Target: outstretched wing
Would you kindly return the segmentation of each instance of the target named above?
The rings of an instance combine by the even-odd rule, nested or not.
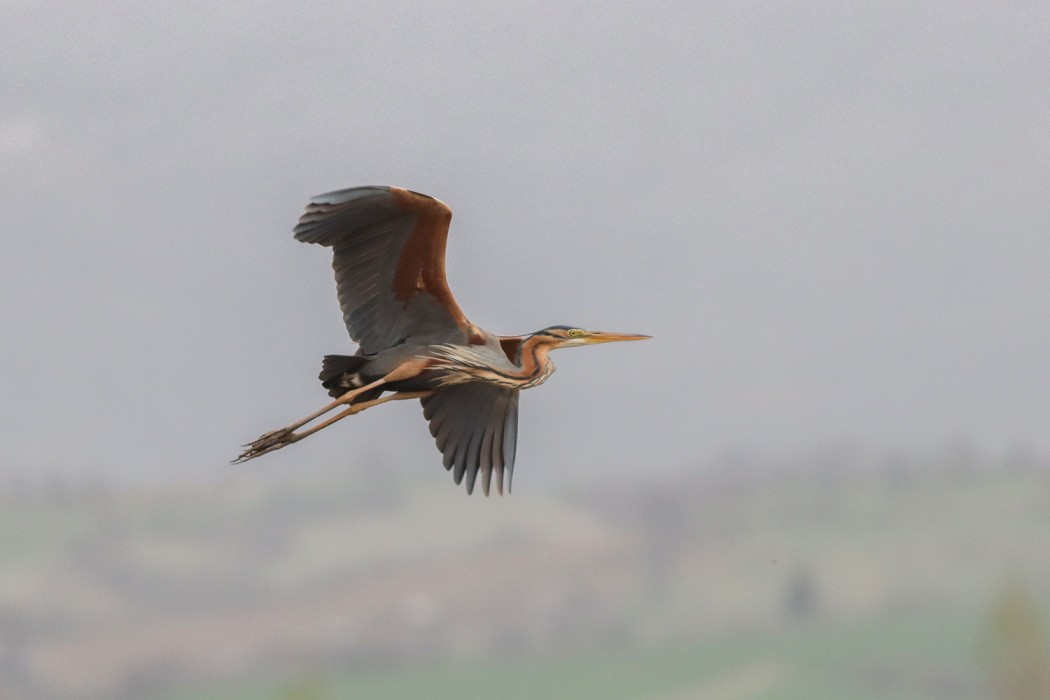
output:
[[[453,298],[445,276],[445,247],[452,214],[450,209],[437,199],[397,187],[371,186],[335,191],[312,198],[294,231],[297,240],[331,247],[339,301],[348,331],[364,353],[371,354],[392,346],[413,335],[447,334],[451,331],[462,331],[464,340],[471,334],[471,325]]]
[[[436,438],[437,446],[444,456],[444,467],[453,471],[455,483],[460,484],[465,475],[467,492],[472,493],[477,475],[481,472],[483,493],[488,496],[493,472],[496,476],[496,491],[502,495],[505,472],[508,493],[510,492],[516,448],[519,390],[500,387],[490,384],[476,382],[456,385],[438,390],[421,400],[431,433]]]

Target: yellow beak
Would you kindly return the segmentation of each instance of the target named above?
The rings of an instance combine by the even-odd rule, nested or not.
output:
[[[586,344],[593,344],[624,341],[632,341],[650,339],[652,336],[647,335],[612,333],[596,331],[590,331],[583,339]]]

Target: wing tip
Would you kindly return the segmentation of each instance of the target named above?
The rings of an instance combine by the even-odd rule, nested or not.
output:
[[[391,185],[362,185],[330,191],[312,196],[309,200],[309,204],[316,205],[328,205],[341,204],[361,198],[380,193],[387,194],[398,203],[398,201],[406,203],[415,202],[431,207],[438,205],[443,209],[449,209],[445,203],[434,197],[418,191]]]
[[[366,185],[334,190],[313,196],[309,200],[309,204],[314,205],[328,205],[341,204],[379,192],[389,192],[399,188],[383,185]]]

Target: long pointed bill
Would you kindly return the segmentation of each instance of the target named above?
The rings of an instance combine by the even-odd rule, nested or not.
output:
[[[611,342],[630,341],[650,339],[653,336],[636,334],[606,333],[608,332],[591,331],[584,338],[585,344],[594,344]]]

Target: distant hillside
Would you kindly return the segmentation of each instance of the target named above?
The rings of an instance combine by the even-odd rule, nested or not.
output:
[[[140,698],[208,682],[293,674],[297,668],[403,668],[420,663],[535,657],[673,643],[710,644],[724,634],[770,634],[814,624],[985,608],[1011,575],[1036,583],[1038,596],[1050,597],[1050,469],[1030,464],[1005,468],[860,469],[831,480],[824,469],[788,472],[756,481],[741,475],[596,489],[557,496],[526,494],[500,499],[469,498],[447,486],[398,491],[389,480],[366,481],[332,475],[303,479],[245,479],[216,485],[131,491],[65,488],[9,490],[0,500],[0,634],[2,698]]]

